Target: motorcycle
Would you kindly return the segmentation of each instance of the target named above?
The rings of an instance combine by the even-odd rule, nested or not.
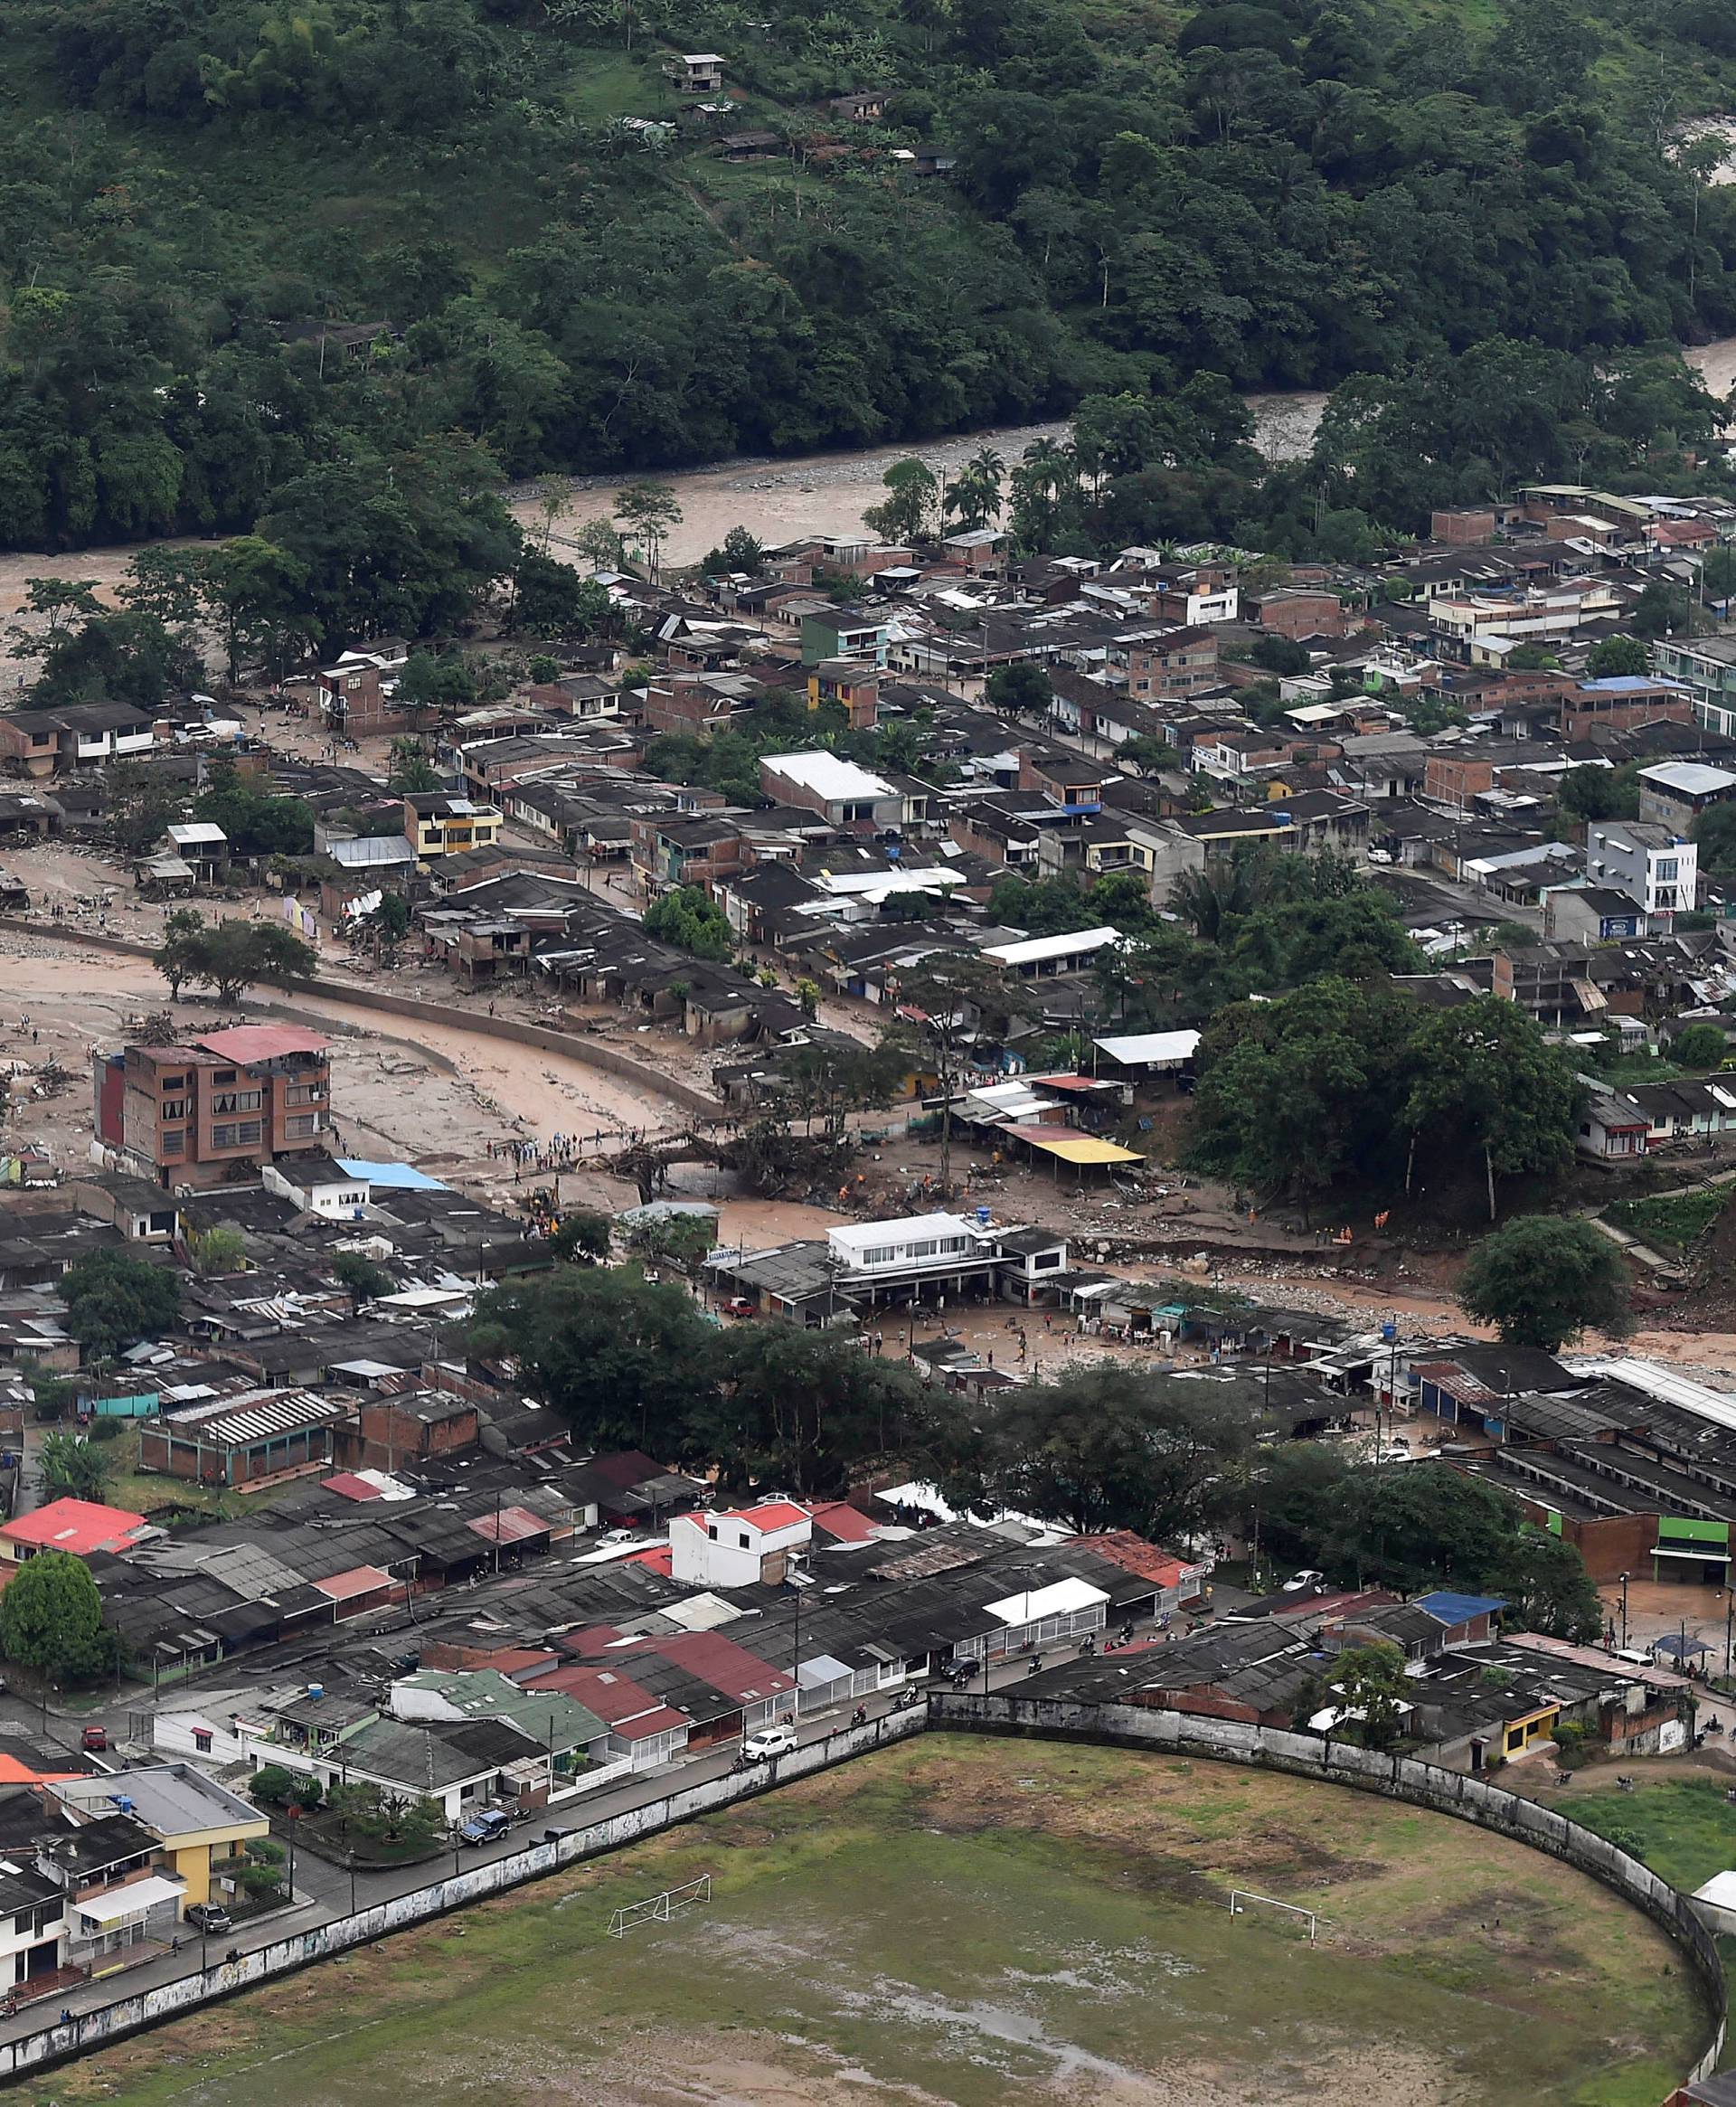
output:
[[[921,1702],[920,1693],[913,1688],[907,1688],[900,1692],[894,1700],[892,1707],[894,1712],[901,1712],[913,1707]]]
[[[866,1724],[868,1716],[865,1706],[858,1705],[853,1712],[850,1718],[851,1727],[858,1727]]]

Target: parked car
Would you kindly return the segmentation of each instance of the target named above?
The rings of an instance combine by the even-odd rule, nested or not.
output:
[[[184,1913],[185,1922],[196,1931],[204,1934],[221,1934],[232,1930],[232,1919],[227,1911],[219,1905],[207,1903],[190,1905]]]
[[[751,1762],[765,1762],[792,1751],[797,1746],[797,1736],[794,1726],[777,1724],[762,1728],[743,1739],[741,1754]]]
[[[499,1809],[486,1809],[472,1815],[461,1826],[458,1832],[462,1841],[475,1845],[488,1843],[506,1835],[514,1826],[513,1818]]]
[[[739,1296],[731,1299],[724,1306],[726,1314],[735,1318],[749,1318],[756,1314],[757,1305],[751,1299]]]
[[[80,1738],[80,1748],[87,1753],[106,1753],[108,1746],[105,1726],[99,1724],[84,1726]]]
[[[1316,1569],[1301,1569],[1282,1583],[1281,1592],[1300,1592],[1318,1586],[1324,1578],[1323,1573]]]

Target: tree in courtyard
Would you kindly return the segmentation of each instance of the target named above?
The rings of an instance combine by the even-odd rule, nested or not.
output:
[[[1736,594],[1736,547],[1722,543],[1708,551],[1703,561],[1700,576],[1700,587],[1703,599],[1722,603]]]
[[[103,1450],[90,1440],[57,1429],[45,1434],[36,1455],[39,1475],[44,1490],[55,1497],[67,1496],[91,1501],[101,1501],[108,1475],[108,1459]]]
[[[360,1252],[340,1252],[330,1263],[333,1275],[350,1294],[357,1312],[370,1302],[395,1291],[397,1284],[393,1277],[383,1266]]]
[[[671,487],[650,480],[639,480],[627,486],[617,494],[614,516],[621,524],[623,540],[645,559],[653,583],[659,580],[662,551],[673,530],[684,516]]]
[[[1254,1430],[1245,1405],[1212,1385],[1148,1374],[1105,1361],[1072,1365],[1051,1383],[1025,1384],[1001,1394],[983,1428],[983,1473],[987,1492],[1001,1504],[1066,1525],[1080,1533],[1127,1527],[1160,1543],[1197,1530],[1222,1497],[1226,1476],[1237,1469],[1249,1451]]]
[[[1164,741],[1151,734],[1138,734],[1116,747],[1114,757],[1118,763],[1132,769],[1145,778],[1178,769],[1181,760],[1175,749]]]
[[[1620,676],[1644,676],[1650,672],[1650,652],[1646,643],[1637,638],[1618,636],[1606,638],[1594,647],[1587,660],[1587,676],[1595,679]]]
[[[705,1407],[693,1421],[696,1449],[716,1457],[722,1484],[736,1494],[763,1486],[786,1486],[806,1498],[841,1493],[863,1464],[892,1456],[927,1469],[933,1465],[934,1423],[924,1388],[907,1367],[871,1355],[841,1335],[769,1320],[734,1328],[717,1342],[718,1381],[707,1388]]]
[[[700,568],[709,576],[745,574],[750,577],[759,575],[764,562],[765,546],[744,526],[739,524],[729,530],[721,546],[709,552]]]
[[[1708,1021],[1694,1023],[1670,1041],[1670,1058],[1684,1068],[1701,1071],[1715,1069],[1723,1062],[1729,1050],[1729,1043],[1722,1026]]]
[[[242,1232],[230,1225],[215,1224],[206,1229],[191,1231],[185,1239],[188,1260],[194,1273],[200,1278],[244,1271],[247,1264],[247,1246]]]
[[[1637,768],[1631,763],[1614,769],[1590,762],[1566,771],[1560,779],[1557,791],[1557,809],[1563,818],[1577,824],[1637,817],[1639,796]]]
[[[479,1299],[469,1333],[470,1350],[483,1357],[510,1359],[524,1387],[571,1425],[584,1442],[597,1449],[637,1447],[668,1461],[684,1456],[690,1416],[703,1405],[710,1382],[715,1328],[703,1318],[685,1290],[670,1282],[647,1282],[634,1270],[561,1266],[549,1272],[501,1283]]]
[[[10,1659],[54,1682],[85,1682],[107,1672],[115,1662],[116,1637],[104,1628],[98,1590],[84,1560],[68,1553],[46,1550],[23,1564],[0,1596],[0,1650]]]
[[[1736,875],[1736,804],[1720,804],[1707,807],[1691,823],[1690,835],[1699,849],[1699,868],[1710,875],[1725,878]]]
[[[1339,1707],[1354,1723],[1357,1738],[1363,1746],[1377,1750],[1390,1749],[1401,1735],[1405,1705],[1410,1702],[1410,1688],[1404,1675],[1404,1657],[1398,1646],[1385,1643],[1348,1649],[1339,1655],[1327,1677],[1334,1688]]]
[[[142,856],[162,839],[168,827],[181,818],[186,808],[184,793],[156,770],[137,763],[127,763],[108,770],[107,786],[110,800],[107,826],[118,847],[127,856]]]
[[[84,1254],[61,1278],[56,1290],[68,1309],[67,1327],[90,1361],[106,1360],[143,1338],[154,1337],[173,1327],[180,1313],[180,1285],[174,1271],[120,1249],[103,1248]]]
[[[1494,1326],[1505,1344],[1554,1352],[1588,1328],[1618,1337],[1632,1328],[1628,1277],[1618,1250],[1588,1221],[1543,1215],[1517,1216],[1474,1245],[1458,1288],[1458,1301],[1470,1317]]]
[[[1401,1469],[1354,1460],[1340,1447],[1291,1441],[1261,1452],[1241,1494],[1241,1524],[1273,1555],[1318,1566],[1336,1586],[1382,1585],[1408,1594],[1443,1585],[1497,1596],[1505,1602],[1504,1620],[1512,1628],[1546,1630],[1565,1638],[1593,1636],[1602,1628],[1598,1598],[1576,1546],[1531,1523],[1517,1498],[1494,1485],[1439,1463],[1419,1462]]]
[[[697,957],[716,961],[728,960],[734,953],[735,937],[723,909],[700,886],[677,886],[662,895],[645,913],[642,923],[646,932]]]
[[[1017,715],[1046,716],[1052,702],[1053,691],[1049,676],[1042,667],[1031,662],[1022,661],[995,669],[989,676],[986,685],[986,699],[992,709]]]

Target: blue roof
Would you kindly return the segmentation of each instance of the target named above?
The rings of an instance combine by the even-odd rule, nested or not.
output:
[[[1646,676],[1621,676],[1603,677],[1583,681],[1580,685],[1583,689],[1596,693],[1611,694],[1652,690],[1661,687],[1681,689],[1684,684]]]
[[[375,1162],[363,1159],[340,1159],[339,1167],[347,1175],[384,1189],[448,1192],[450,1187],[404,1163]]]
[[[1420,1608],[1449,1627],[1456,1627],[1480,1616],[1489,1615],[1507,1606],[1507,1599],[1479,1596],[1448,1591],[1439,1591],[1414,1599],[1413,1606]]]

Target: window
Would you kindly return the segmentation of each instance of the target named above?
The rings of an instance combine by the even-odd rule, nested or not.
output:
[[[286,1122],[286,1134],[292,1139],[304,1139],[315,1135],[319,1129],[319,1120],[317,1115],[291,1116]]]
[[[212,1752],[213,1734],[212,1729],[194,1728],[192,1733],[195,1753],[207,1753]]]
[[[1676,880],[1679,867],[1679,859],[1673,857],[1659,860],[1656,866],[1656,879],[1661,883],[1671,883]]]
[[[182,1157],[184,1153],[185,1144],[185,1131],[181,1129],[163,1132],[159,1138],[159,1149],[165,1158]]]
[[[264,1096],[259,1090],[222,1092],[214,1096],[212,1109],[217,1114],[231,1114],[260,1110]]]
[[[190,1102],[186,1099],[179,1098],[172,1100],[165,1100],[161,1106],[161,1117],[166,1120],[180,1120],[188,1118],[190,1110]]]
[[[261,1123],[258,1119],[213,1125],[211,1131],[212,1145],[217,1148],[252,1147],[261,1139]]]
[[[1046,1270],[1057,1267],[1061,1263],[1062,1254],[1058,1252],[1037,1253],[1033,1261],[1033,1270]]]
[[[237,1073],[233,1068],[215,1070],[212,1079],[214,1085],[233,1084],[237,1080]]]

